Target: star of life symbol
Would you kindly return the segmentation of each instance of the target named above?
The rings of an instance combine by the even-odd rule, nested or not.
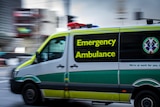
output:
[[[148,54],[152,54],[156,53],[159,49],[159,42],[157,38],[155,37],[147,37],[143,42],[143,50]]]

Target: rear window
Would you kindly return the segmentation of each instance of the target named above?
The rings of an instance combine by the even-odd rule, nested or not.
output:
[[[159,46],[160,40],[160,31],[147,31],[143,32],[137,32],[125,33],[121,33],[120,38],[120,61],[159,61],[160,59],[160,50]]]

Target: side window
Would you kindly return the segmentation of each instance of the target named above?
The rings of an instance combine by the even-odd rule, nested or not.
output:
[[[63,55],[65,47],[65,37],[58,37],[60,38],[55,38],[50,41],[42,51],[40,54],[40,58],[42,62],[45,61],[56,59],[61,58]]]
[[[76,62],[117,62],[118,60],[118,33],[108,33],[104,34],[97,34],[81,35],[75,35],[74,38],[74,58]]]
[[[143,32],[133,32],[125,33],[121,33],[120,40],[121,41],[120,44],[120,61],[135,61],[133,60],[140,61],[147,61],[160,60],[160,48],[159,50],[160,42],[160,32],[158,31],[147,31]]]

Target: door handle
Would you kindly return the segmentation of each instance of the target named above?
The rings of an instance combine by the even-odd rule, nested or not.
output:
[[[75,64],[74,64],[69,67],[71,68],[77,68],[79,67]]]
[[[66,67],[60,64],[56,67],[59,68],[63,68]]]

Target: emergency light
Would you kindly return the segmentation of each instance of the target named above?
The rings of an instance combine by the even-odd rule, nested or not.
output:
[[[84,24],[75,22],[71,22],[67,24],[67,27],[70,29],[74,29],[87,28],[94,28],[99,26],[95,25],[89,24]]]

